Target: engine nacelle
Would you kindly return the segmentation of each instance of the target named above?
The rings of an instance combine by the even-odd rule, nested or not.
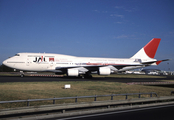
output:
[[[68,69],[67,71],[67,75],[70,76],[78,76],[79,74],[79,73],[78,69]]]
[[[110,75],[111,73],[111,69],[107,67],[99,67],[98,74],[101,75]]]

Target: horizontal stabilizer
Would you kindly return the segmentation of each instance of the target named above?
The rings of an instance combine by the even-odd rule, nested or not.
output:
[[[164,60],[158,60],[154,61],[144,62],[141,64],[151,64],[156,63],[156,65],[158,65],[162,62],[165,61],[169,61],[171,59],[166,59]]]
[[[159,60],[155,63],[158,65],[162,62],[165,61],[169,61],[171,59],[167,59],[163,60]]]

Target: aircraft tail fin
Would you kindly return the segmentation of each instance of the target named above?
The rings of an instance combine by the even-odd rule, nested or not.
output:
[[[159,45],[161,39],[159,38],[154,38],[141,49],[133,56],[130,58],[139,59],[154,59],[155,55]]]

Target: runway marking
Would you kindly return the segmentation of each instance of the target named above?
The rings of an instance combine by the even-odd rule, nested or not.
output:
[[[116,114],[128,112],[132,112],[142,110],[155,109],[159,108],[170,107],[174,106],[174,105],[165,105],[167,106],[162,106],[152,107],[144,108],[129,110],[122,111],[112,112],[106,113],[96,114],[90,115],[80,116],[67,118],[57,119],[55,120],[63,120],[76,119],[90,117],[92,117],[104,115]]]

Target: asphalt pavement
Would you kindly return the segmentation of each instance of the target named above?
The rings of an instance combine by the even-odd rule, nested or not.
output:
[[[120,111],[115,111],[103,113],[92,114],[88,115],[76,116],[64,118],[54,118],[54,120],[173,120],[174,118],[173,112],[174,110],[174,105],[172,104],[173,105],[158,106],[152,107],[140,108],[136,109],[132,109]]]
[[[44,77],[28,76],[23,77],[17,76],[0,76],[0,83],[3,82],[43,82],[60,81],[97,81],[114,82],[119,82],[123,83],[134,82],[160,82],[160,80],[174,80],[174,77],[158,78],[149,78],[151,79],[147,78],[125,78],[109,77],[94,77],[91,79],[86,79],[75,77]]]

